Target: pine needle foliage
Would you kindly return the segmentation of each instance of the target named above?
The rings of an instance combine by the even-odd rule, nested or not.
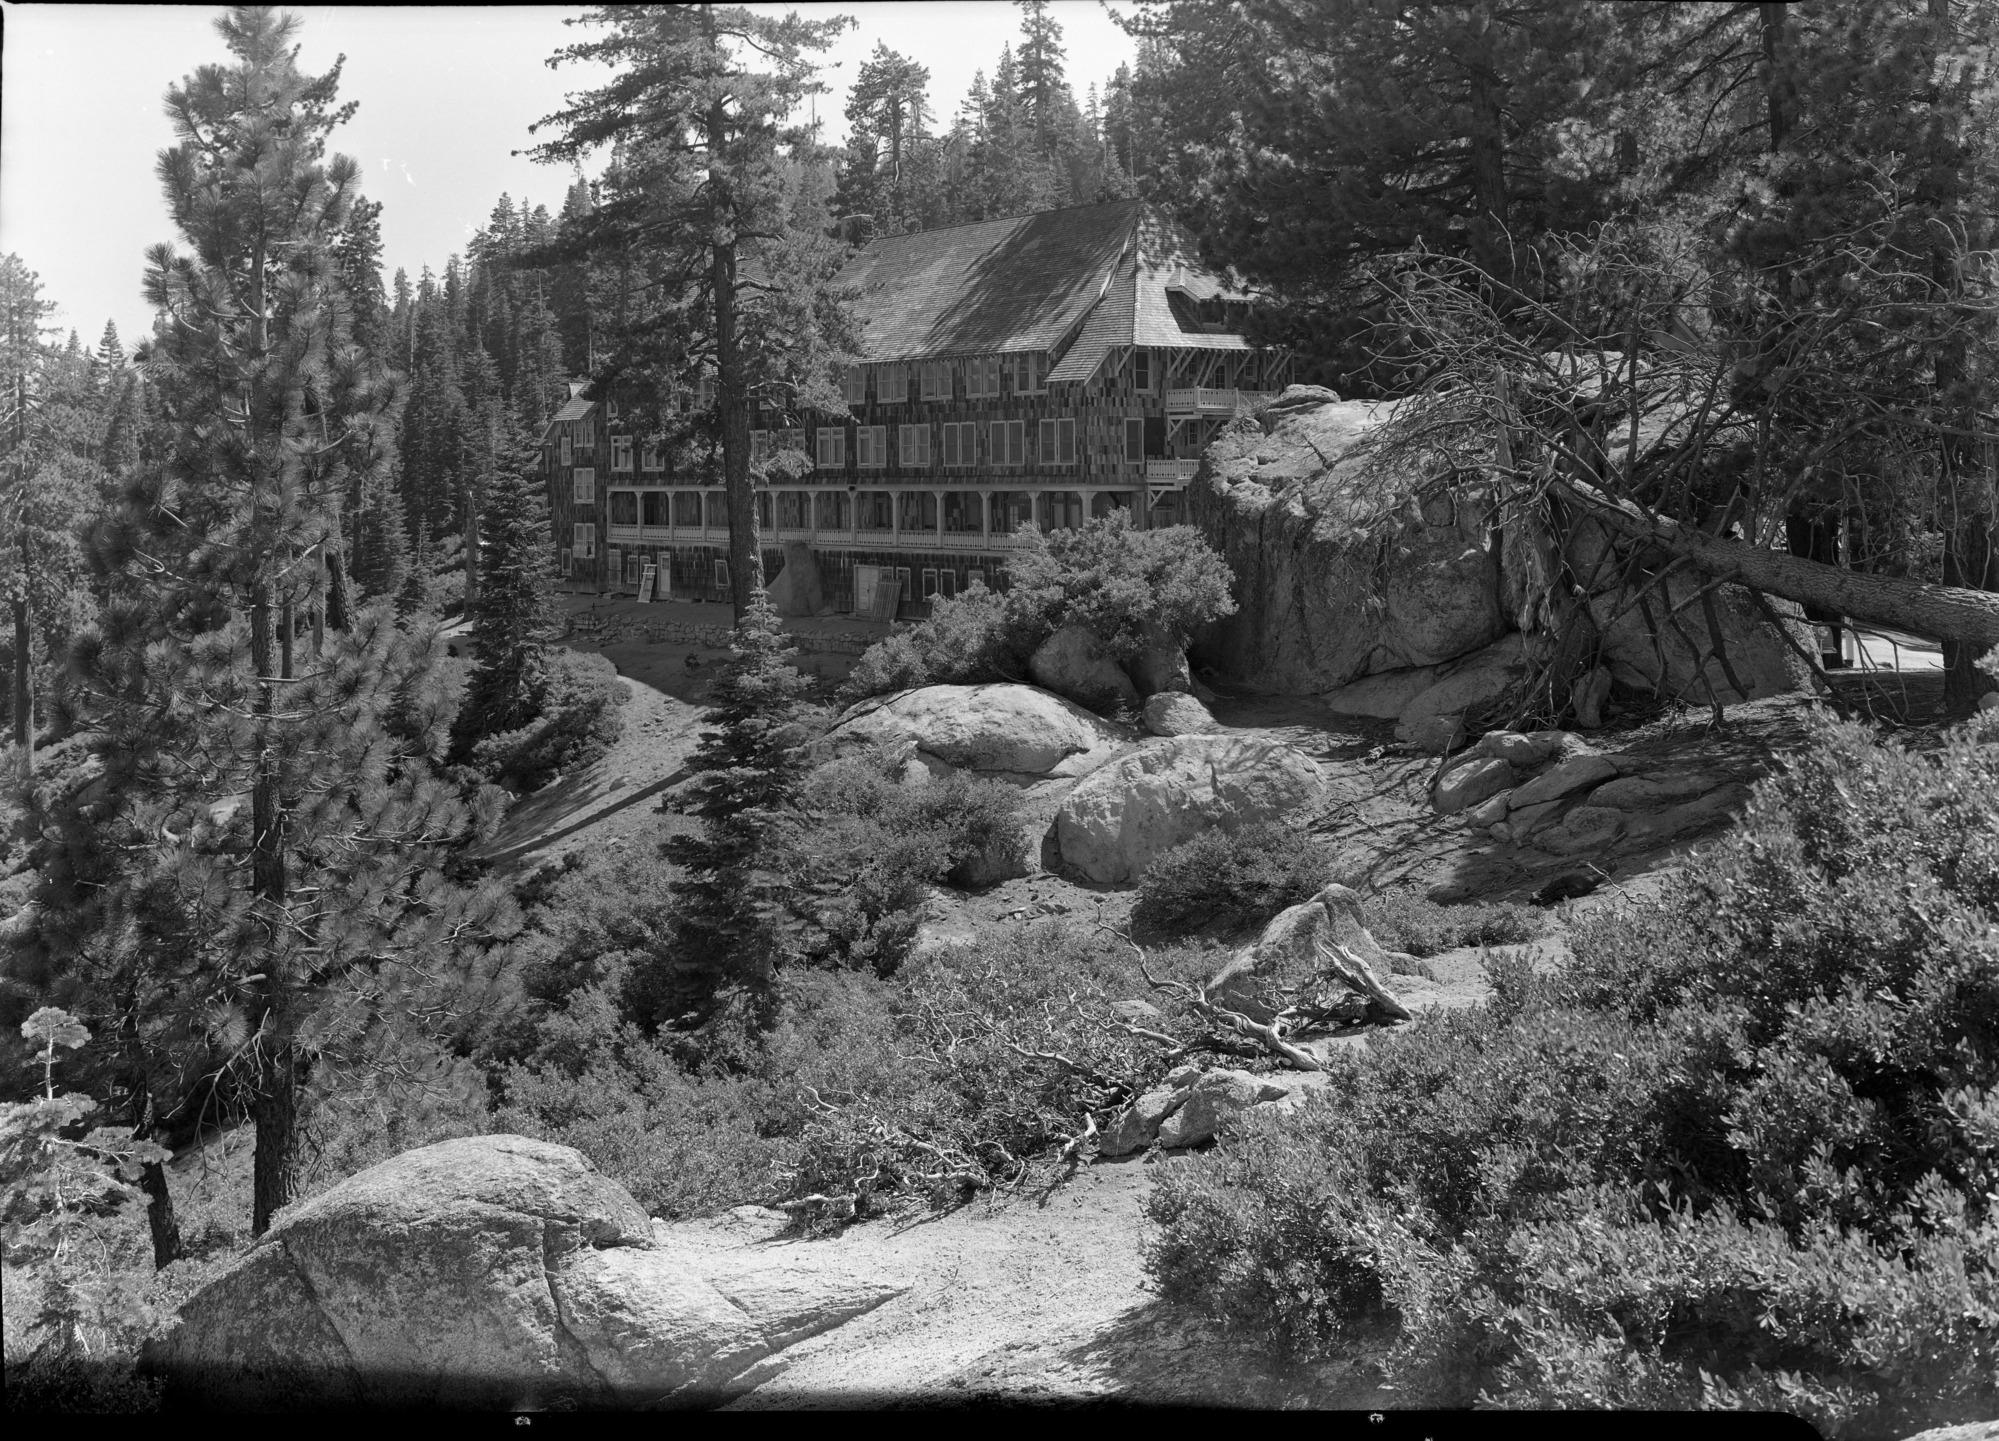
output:
[[[312,78],[296,69],[295,19],[241,6],[216,23],[234,63],[205,66],[168,93],[178,141],[157,170],[188,250],[151,249],[146,293],[160,316],[149,357],[173,440],[163,464],[140,470],[121,511],[94,535],[94,558],[111,591],[100,628],[77,644],[73,659],[103,778],[59,801],[58,842],[45,859],[37,944],[93,1029],[117,1038],[121,1081],[173,1106],[216,1092],[246,1107],[256,1127],[253,1227],[260,1234],[299,1187],[300,1099],[313,1074],[351,1064],[396,1065],[398,1032],[446,1013],[447,964],[465,943],[509,928],[511,907],[495,892],[467,893],[444,878],[445,851],[476,819],[432,766],[451,707],[435,676],[436,636],[429,624],[401,626],[386,602],[359,610],[343,632],[312,623],[325,598],[321,553],[337,536],[354,465],[386,466],[399,396],[373,356],[352,341],[353,309],[335,262],[358,199],[358,167],[326,152],[326,136],[350,111],[335,107],[338,71]]]
[[[739,993],[755,1015],[766,1019],[778,968],[795,947],[797,923],[789,899],[794,887],[791,838],[798,819],[797,799],[811,765],[802,745],[810,736],[814,711],[806,699],[813,684],[787,660],[793,649],[766,594],[758,590],[736,631],[730,659],[712,688],[711,723],[695,753],[686,811],[702,822],[701,834],[668,838],[664,854],[688,873],[676,886],[677,914],[669,961],[640,980],[656,1024],[685,1003],[705,1009],[726,991]]]
[[[454,756],[463,758],[480,739],[524,726],[541,712],[547,684],[547,649],[551,619],[551,573],[548,550],[549,514],[539,472],[539,449],[527,430],[495,411],[488,464],[478,486],[485,499],[481,586],[470,606],[472,640],[478,659],[453,731]]]

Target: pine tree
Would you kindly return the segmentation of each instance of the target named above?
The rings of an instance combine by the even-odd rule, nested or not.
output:
[[[165,466],[140,475],[126,506],[94,539],[112,593],[101,627],[73,652],[105,774],[105,802],[69,824],[69,843],[44,866],[38,941],[98,1009],[135,1006],[133,1048],[152,1084],[188,1063],[245,1103],[255,1128],[252,1227],[260,1235],[299,1186],[300,1098],[315,1072],[420,1011],[421,968],[509,918],[496,895],[465,896],[441,878],[439,846],[465,833],[471,817],[428,764],[442,737],[410,731],[433,672],[435,633],[399,628],[387,606],[366,608],[301,665],[320,581],[313,557],[337,533],[352,455],[386,466],[394,396],[351,340],[352,313],[334,262],[359,192],[354,162],[324,153],[327,135],[350,111],[335,105],[339,70],[311,77],[296,69],[295,20],[240,6],[215,23],[234,63],[204,66],[168,94],[178,142],[157,170],[188,253],[161,244],[148,251],[147,298],[161,317],[149,350],[175,443]]]
[[[624,397],[648,432],[667,435],[699,427],[719,450],[728,511],[732,600],[739,620],[762,582],[751,481],[750,426],[753,407],[843,411],[831,373],[848,356],[831,282],[842,255],[825,241],[826,215],[800,209],[797,176],[784,166],[809,152],[812,138],[788,120],[805,97],[820,90],[810,58],[849,22],[765,19],[740,8],[707,6],[609,7],[589,12],[587,22],[607,28],[605,38],[565,48],[555,60],[613,64],[620,73],[608,86],[573,97],[572,106],[540,123],[563,133],[534,152],[543,161],[571,163],[600,150],[611,151],[604,203],[581,222],[573,254],[603,259],[614,303],[605,317],[612,345],[603,379],[626,371],[646,381]],[[713,413],[682,425],[664,400],[694,389],[704,376],[714,377]]]
[[[703,822],[699,835],[669,837],[663,853],[688,874],[676,884],[676,932],[651,973],[634,979],[633,1003],[657,1025],[685,1018],[706,1019],[714,1002],[736,996],[747,1002],[753,1023],[768,1020],[776,975],[793,943],[797,925],[789,902],[797,880],[787,860],[798,792],[810,765],[803,743],[812,712],[806,700],[813,684],[786,659],[793,649],[767,596],[759,589],[736,630],[730,657],[711,689],[710,723],[694,755],[687,810]]]
[[[869,216],[876,234],[900,234],[917,215],[919,182],[913,154],[922,144],[929,115],[927,96],[929,70],[878,42],[870,59],[860,66],[845,110],[851,133],[835,209],[840,216]]]
[[[482,529],[482,582],[476,599],[467,606],[472,623],[471,639],[477,658],[453,732],[453,758],[463,761],[480,739],[524,726],[540,713],[546,678],[546,653],[551,615],[552,577],[548,555],[549,514],[540,471],[540,451],[533,434],[495,407],[490,417],[494,437],[479,486],[486,498]]]

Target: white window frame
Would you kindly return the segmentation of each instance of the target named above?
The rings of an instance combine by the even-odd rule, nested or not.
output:
[[[726,591],[730,589],[730,581],[729,564],[727,558],[715,558],[714,563],[714,577],[716,589]]]
[[[596,528],[594,523],[575,523],[572,530],[572,545],[576,559],[587,560],[594,559]]]
[[[997,398],[1000,394],[1001,357],[994,355],[969,358],[966,367],[966,394],[968,398]]]
[[[607,546],[605,552],[606,565],[605,572],[607,585],[617,587],[622,585],[623,565],[623,551],[621,547]]]
[[[988,422],[988,456],[993,467],[1025,465],[1025,423],[1020,420]]]
[[[950,401],[953,397],[953,367],[949,361],[922,362],[919,374],[919,398],[924,401]]]
[[[907,404],[911,370],[908,362],[894,362],[881,365],[876,368],[875,385],[877,403],[883,405]]]
[[[966,588],[968,589],[974,584],[985,585],[985,573],[983,568],[974,567],[967,570],[966,575]]]
[[[1129,464],[1142,465],[1144,457],[1144,417],[1127,417],[1124,423],[1124,458]]]
[[[888,465],[887,446],[888,426],[856,426],[855,464],[857,469],[883,469]]]
[[[774,431],[775,449],[780,451],[792,450],[802,454],[807,453],[806,431],[802,428],[791,428]]]
[[[941,464],[948,469],[964,469],[976,466],[977,445],[976,436],[978,427],[976,422],[943,422],[942,444],[940,448]]]
[[[717,381],[713,374],[703,374],[697,379],[695,398],[697,409],[709,409],[714,405],[717,394]]]
[[[611,468],[613,472],[631,472],[633,468],[632,457],[632,439],[628,436],[613,436],[610,443],[611,455]]]
[[[843,398],[850,408],[865,405],[867,397],[867,367],[860,365],[855,365],[844,368],[840,380]]]
[[[643,471],[656,472],[663,470],[663,462],[657,441],[650,441],[641,447],[640,465]]]
[[[572,504],[595,504],[595,471],[593,467],[575,467],[572,473]]]
[[[932,428],[929,424],[898,425],[897,446],[898,466],[907,469],[929,469],[932,463],[931,446]]]
[[[1132,381],[1134,390],[1139,393],[1149,394],[1153,391],[1155,378],[1149,350],[1143,347],[1134,347],[1132,359]]]
[[[570,467],[573,463],[573,441],[571,432],[566,426],[559,438],[559,462],[562,467]]]
[[[771,432],[766,429],[754,429],[750,432],[751,446],[750,459],[752,465],[762,464],[768,460],[771,454]]]
[[[934,568],[923,568],[920,573],[921,601],[928,602],[934,600],[939,593],[938,570]]]
[[[566,578],[572,573],[574,555],[573,550],[569,548],[565,548],[560,551],[560,574]]]
[[[644,557],[641,551],[635,549],[628,552],[624,559],[623,584],[636,590],[642,580]]]
[[[1071,417],[1041,419],[1037,441],[1037,462],[1042,465],[1074,466],[1075,462],[1075,420]]]
[[[846,469],[846,427],[842,426],[819,427],[815,439],[815,461],[817,468],[841,470]]]
[[[1012,379],[1012,390],[1015,395],[1045,394],[1050,367],[1046,351],[1015,352],[1007,358]]]

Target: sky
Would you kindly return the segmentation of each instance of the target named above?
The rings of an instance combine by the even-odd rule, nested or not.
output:
[[[200,66],[229,58],[212,25],[217,6],[14,4],[0,0],[0,254],[17,252],[58,307],[51,320],[95,346],[107,319],[115,321],[128,348],[151,327],[140,288],[146,247],[175,237],[154,171],[157,154],[174,142],[162,105],[166,88]],[[600,31],[563,24],[580,6],[402,7],[292,5],[302,21],[300,66],[318,74],[344,53],[341,99],[360,102],[355,118],[333,136],[333,148],[361,161],[368,196],[383,201],[384,275],[442,265],[487,218],[500,193],[557,210],[569,173],[510,154],[536,142],[527,127],[563,106],[565,93],[601,84],[608,71],[544,64],[559,47]],[[845,92],[878,41],[929,68],[931,109],[947,125],[980,68],[990,72],[1002,46],[1018,40],[1019,11],[1004,0],[921,0],[917,3],[753,5],[760,12],[852,16],[856,22],[825,56],[827,92],[814,102],[829,142],[843,139]],[[1078,98],[1133,58],[1134,48],[1099,0],[1054,0],[1050,8],[1063,28],[1068,79]]]

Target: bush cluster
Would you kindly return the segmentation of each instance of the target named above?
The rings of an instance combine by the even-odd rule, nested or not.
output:
[[[1303,1353],[1388,1337],[1386,1371],[1412,1404],[1616,1408],[1744,1407],[1796,1411],[1829,1435],[1889,1437],[1999,1409],[1999,745],[1960,738],[1928,758],[1882,744],[1858,727],[1828,725],[1789,773],[1763,783],[1742,828],[1697,858],[1663,896],[1579,923],[1570,971],[1544,979],[1513,969],[1496,1004],[1381,1039],[1298,1113],[1246,1125],[1207,1159],[1163,1176],[1150,1205],[1163,1230],[1147,1261],[1166,1296],[1227,1316]]]
[[[482,739],[471,750],[472,765],[490,780],[518,793],[536,790],[558,773],[575,770],[605,755],[618,740],[624,723],[619,709],[629,698],[612,662],[602,656],[558,648],[550,651],[543,704],[539,716],[524,726]]]
[[[1425,958],[1461,946],[1498,946],[1530,941],[1548,932],[1547,918],[1533,908],[1513,903],[1442,905],[1411,891],[1393,891],[1366,898],[1362,906],[1363,920],[1383,948]]]
[[[1302,825],[1290,822],[1264,822],[1229,831],[1213,827],[1156,858],[1142,877],[1132,914],[1134,926],[1149,936],[1182,935],[1202,929],[1223,936],[1259,927],[1284,908],[1309,899],[1329,882],[1328,858],[1320,842]]]
[[[841,694],[846,701],[932,684],[967,684],[1020,679],[1034,650],[1058,628],[1073,623],[1094,631],[1121,661],[1137,653],[1148,630],[1182,637],[1212,620],[1235,612],[1230,568],[1192,526],[1135,531],[1125,511],[1115,511],[1075,529],[1042,534],[1025,525],[1019,533],[1031,543],[1009,559],[1007,590],[997,593],[976,585],[955,599],[937,602],[930,618],[871,647],[855,665]]]

